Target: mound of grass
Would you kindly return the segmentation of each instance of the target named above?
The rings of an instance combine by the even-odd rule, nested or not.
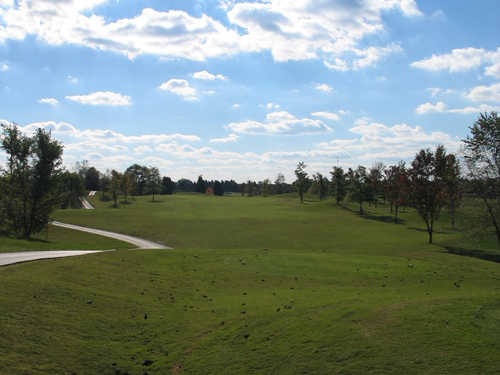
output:
[[[29,240],[19,239],[6,236],[0,236],[0,252],[36,251],[39,250],[101,250],[127,248],[134,247],[130,244],[104,237],[53,226],[49,226],[49,231],[38,235]]]
[[[111,210],[106,203],[97,203],[96,211],[59,211],[58,220],[127,233],[175,246],[174,250],[124,251],[13,266],[0,269],[0,282],[4,292],[0,294],[0,373],[155,374],[178,373],[213,374],[336,374],[463,374],[493,374],[498,372],[498,363],[492,359],[500,357],[500,264],[446,253],[438,243],[457,240],[457,233],[440,226],[436,237],[437,245],[429,246],[416,216],[410,211],[401,213],[402,224],[392,224],[376,217],[388,215],[382,207],[369,209],[369,215],[362,217],[329,201],[300,203],[287,197],[254,198],[175,195],[155,204],[148,202],[149,198],[139,198],[125,207]]]

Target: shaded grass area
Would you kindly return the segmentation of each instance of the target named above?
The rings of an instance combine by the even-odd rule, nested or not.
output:
[[[500,271],[496,264],[436,253],[422,259],[372,255],[358,256],[296,250],[231,250],[184,249],[169,251],[123,251],[86,257],[85,262],[72,258],[0,269],[0,278],[4,291],[0,296],[0,348],[3,354],[0,364],[0,373],[48,374],[61,373],[94,374],[116,374],[116,367],[131,374],[165,374],[173,371],[199,374],[298,373],[391,374],[496,373],[498,364],[491,360],[499,355],[500,313]]]
[[[33,237],[31,240],[19,239],[4,235],[0,237],[0,252],[34,251],[41,250],[101,250],[127,248],[133,247],[132,245],[116,240],[104,237],[53,226],[49,226],[49,232],[45,232]]]
[[[96,211],[58,211],[57,220],[126,233],[175,246],[174,250],[122,251],[20,265],[0,269],[0,333],[0,374],[72,374],[145,374],[193,373],[198,374],[423,374],[496,374],[499,364],[493,359],[500,357],[500,266],[496,263],[444,253],[442,244],[460,241],[460,232],[450,230],[444,222],[436,235],[436,245],[428,246],[426,233],[409,228],[423,229],[423,225],[410,209],[401,213],[402,224],[394,224],[361,216],[337,206],[331,201],[315,202],[309,199],[301,206],[296,197],[247,198],[175,195],[153,204],[146,196],[118,209],[111,209],[109,203],[94,202]],[[389,216],[385,207],[368,207],[368,216]]]

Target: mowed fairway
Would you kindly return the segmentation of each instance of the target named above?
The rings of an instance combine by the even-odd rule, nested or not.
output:
[[[61,259],[0,268],[0,374],[7,374],[167,374],[172,373],[227,374],[497,374],[500,370],[500,264],[446,253],[438,244],[458,241],[454,232],[436,234],[436,245],[429,246],[422,226],[413,213],[403,214],[404,224],[384,223],[382,215],[368,219],[336,206],[332,201],[299,203],[295,197],[261,198],[176,195],[160,197],[161,202],[153,203],[143,197],[117,210],[96,201],[96,211],[69,210],[57,212],[56,220],[129,234],[173,246],[174,250],[119,251],[80,258]]]

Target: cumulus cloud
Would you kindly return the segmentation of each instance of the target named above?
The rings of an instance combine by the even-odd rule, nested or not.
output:
[[[276,61],[319,59],[331,68],[340,70],[357,69],[373,65],[382,57],[399,50],[395,45],[383,46],[367,44],[368,36],[384,31],[383,12],[397,10],[407,18],[421,15],[415,0],[353,1],[337,0],[319,2],[312,5],[310,1],[298,1],[268,0],[259,2],[223,0],[218,4],[227,14],[228,26],[204,14],[194,17],[181,10],[158,11],[147,7],[134,17],[110,20],[93,12],[96,7],[112,0],[66,0],[62,1],[46,0],[18,0],[16,7],[11,0],[1,0],[0,17],[0,42],[7,40],[22,40],[31,35],[53,46],[70,44],[123,54],[132,59],[139,55],[148,54],[170,59],[183,58],[198,61],[245,52],[261,52],[270,51]]]
[[[474,48],[453,49],[450,53],[438,55],[433,55],[429,58],[411,63],[411,67],[432,71],[448,70],[450,73],[463,72],[478,68],[486,64],[485,74],[494,77],[500,78],[500,46],[497,50],[489,51],[482,48]]]
[[[441,96],[449,95],[455,93],[455,90],[450,89],[432,88],[428,88],[426,89],[429,93],[430,91],[431,98],[435,98]]]
[[[229,134],[227,137],[217,138],[210,139],[209,143],[228,143],[237,141],[239,138],[240,137],[236,134]]]
[[[184,100],[189,101],[198,101],[199,99],[197,95],[197,90],[190,86],[189,82],[183,79],[171,79],[167,82],[165,82],[159,86],[159,89],[170,92],[176,95],[181,96]]]
[[[232,108],[236,109],[240,108],[240,104],[236,103],[232,105]]]
[[[339,121],[342,114],[339,110],[339,113],[325,112],[317,112],[311,113],[312,116],[327,119],[333,121]]]
[[[100,106],[129,106],[132,104],[130,96],[123,95],[119,93],[116,93],[108,91],[101,91],[85,95],[66,96],[66,99],[85,105]]]
[[[21,128],[30,135],[38,126],[52,131],[54,137],[62,141],[65,146],[63,155],[65,165],[71,167],[77,161],[85,159],[102,171],[109,169],[123,170],[133,163],[158,166],[163,174],[176,179],[184,177],[195,179],[200,173],[209,178],[233,178],[241,182],[248,178],[261,179],[276,176],[280,171],[293,181],[293,171],[298,160],[303,160],[316,172],[327,174],[338,157],[343,167],[355,167],[360,164],[368,166],[377,161],[388,163],[412,159],[420,149],[442,144],[451,152],[458,151],[459,140],[443,132],[437,131],[426,131],[420,127],[406,124],[387,125],[361,118],[350,129],[351,136],[344,138],[332,138],[328,141],[309,145],[304,149],[294,149],[257,153],[243,150],[235,152],[220,151],[215,147],[225,141],[232,142],[239,135],[233,132],[224,138],[214,138],[210,146],[199,145],[200,138],[196,135],[172,134],[162,134],[128,135],[105,129],[79,129],[71,124],[59,122],[44,122],[29,124]],[[282,113],[273,117],[291,120],[293,116]],[[1,120],[0,123],[9,123]]]
[[[193,73],[193,78],[201,80],[207,80],[211,81],[218,80],[224,80],[228,79],[224,76],[220,74],[212,74],[205,70],[199,72]]]
[[[275,103],[270,102],[265,105],[265,107],[269,110],[276,110],[280,108],[280,105]]]
[[[237,134],[266,135],[287,135],[312,134],[330,132],[332,129],[320,120],[306,118],[302,119],[297,118],[293,115],[285,111],[276,112],[268,113],[266,117],[266,121],[262,122],[251,120],[240,122],[233,122],[227,125],[226,128]]]
[[[53,98],[43,98],[39,100],[39,103],[52,105],[53,106],[57,105],[59,103],[57,99]]]
[[[0,66],[0,71],[6,72],[5,71],[9,70],[9,65],[8,65],[5,63],[1,63]]]
[[[445,113],[468,114],[495,111],[500,111],[500,106],[494,106],[483,104],[476,106],[469,106],[462,108],[455,108],[449,109],[444,102],[433,103],[428,102],[421,105],[416,108],[416,113],[421,115],[429,113]]]
[[[316,90],[321,91],[327,93],[331,93],[333,90],[333,88],[326,84],[317,84],[315,87]]]
[[[443,112],[446,110],[446,106],[444,102],[438,102],[434,104],[429,102],[419,105],[416,109],[416,113],[419,114],[424,114],[434,112]]]
[[[485,101],[488,102],[500,102],[500,83],[497,83],[490,86],[478,86],[471,89],[469,93],[464,95],[469,99],[475,102]]]

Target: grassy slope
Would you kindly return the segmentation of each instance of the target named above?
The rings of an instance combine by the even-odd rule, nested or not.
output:
[[[335,207],[331,202],[311,203],[301,206],[294,200],[279,198],[224,198],[177,195],[163,198],[163,203],[150,203],[142,199],[119,210],[108,209],[102,204],[93,212],[59,212],[58,219],[138,235],[175,246],[173,251],[123,251],[87,257],[84,262],[74,258],[16,266],[0,269],[0,282],[4,291],[0,296],[0,373],[114,373],[116,367],[131,374],[179,372],[207,374],[267,373],[350,374],[366,373],[393,374],[497,373],[500,352],[500,265],[495,263],[447,254],[438,246],[427,246],[425,233],[411,228],[420,227],[413,213],[403,214],[405,225],[383,223],[383,214],[373,215],[373,221]],[[456,234],[448,232],[436,235],[437,243],[454,241]],[[155,361],[151,366],[142,366],[146,359]]]
[[[119,241],[104,237],[57,227],[49,226],[48,238],[47,233],[43,233],[30,240],[22,240],[10,237],[0,236],[0,252],[34,251],[39,250],[100,250],[126,248],[130,248],[132,245]]]

